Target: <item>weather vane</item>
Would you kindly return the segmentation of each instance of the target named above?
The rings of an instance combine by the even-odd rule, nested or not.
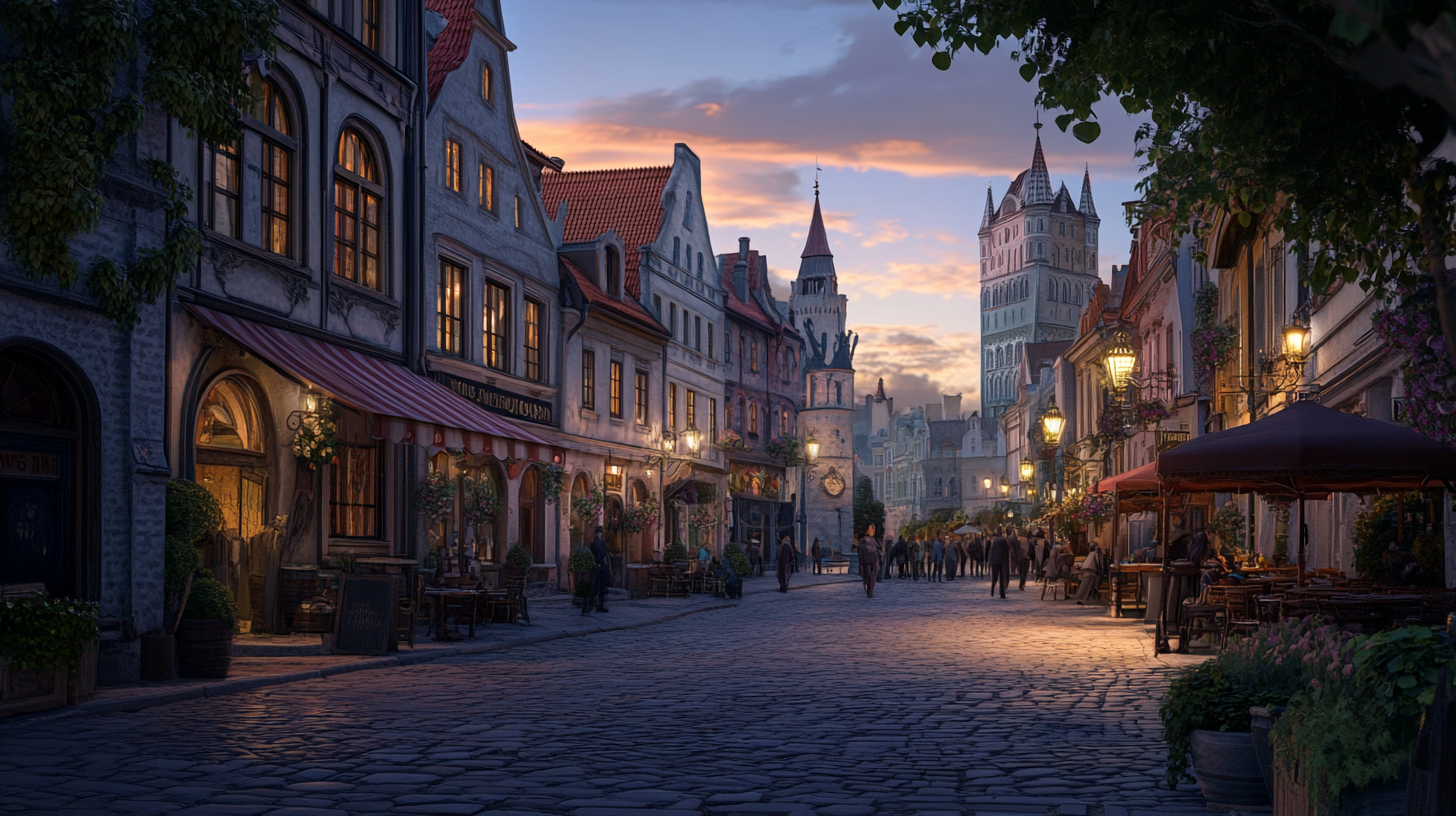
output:
[[[816,153],[815,165],[816,175],[815,173],[814,190],[817,198],[819,192],[819,184],[818,175],[822,168],[818,164],[817,155]]]

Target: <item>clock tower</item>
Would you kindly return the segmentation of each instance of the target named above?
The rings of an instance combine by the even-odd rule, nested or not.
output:
[[[799,438],[817,441],[818,457],[805,473],[805,532],[800,551],[807,553],[816,537],[823,548],[849,556],[854,539],[852,502],[854,477],[853,429],[855,400],[853,358],[858,337],[845,329],[845,298],[837,292],[837,277],[822,218],[816,182],[815,201],[809,232],[790,303],[794,321],[809,346],[803,353],[805,381],[802,407],[799,412]]]

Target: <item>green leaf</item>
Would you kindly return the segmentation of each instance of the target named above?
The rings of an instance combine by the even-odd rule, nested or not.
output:
[[[1089,144],[1093,142],[1100,136],[1101,130],[1100,125],[1096,122],[1087,121],[1076,124],[1073,128],[1073,134],[1079,141]]]
[[[942,71],[946,71],[950,68],[952,60],[951,54],[947,52],[939,51],[932,56],[931,61],[933,66]]]
[[[1032,63],[1028,62],[1022,64],[1019,70],[1021,77],[1027,82],[1033,81],[1037,74],[1037,67]]]
[[[1055,124],[1061,131],[1065,132],[1069,124],[1074,120],[1075,116],[1070,113],[1066,113],[1057,116],[1055,119]]]

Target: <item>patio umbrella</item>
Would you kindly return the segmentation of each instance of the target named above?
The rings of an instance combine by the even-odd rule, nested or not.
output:
[[[980,533],[981,529],[980,528],[970,524],[966,524],[954,530],[954,534],[965,534]]]

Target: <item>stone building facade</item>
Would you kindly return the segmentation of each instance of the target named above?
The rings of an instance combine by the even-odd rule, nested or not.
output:
[[[979,234],[981,280],[982,416],[994,419],[1016,400],[1016,372],[1028,344],[1073,340],[1077,334],[1078,319],[1098,280],[1097,235],[1100,223],[1092,197],[1090,175],[1085,173],[1079,202],[1074,202],[1064,183],[1054,193],[1038,134],[1031,166],[1012,182],[998,207],[994,204],[989,188]]]

